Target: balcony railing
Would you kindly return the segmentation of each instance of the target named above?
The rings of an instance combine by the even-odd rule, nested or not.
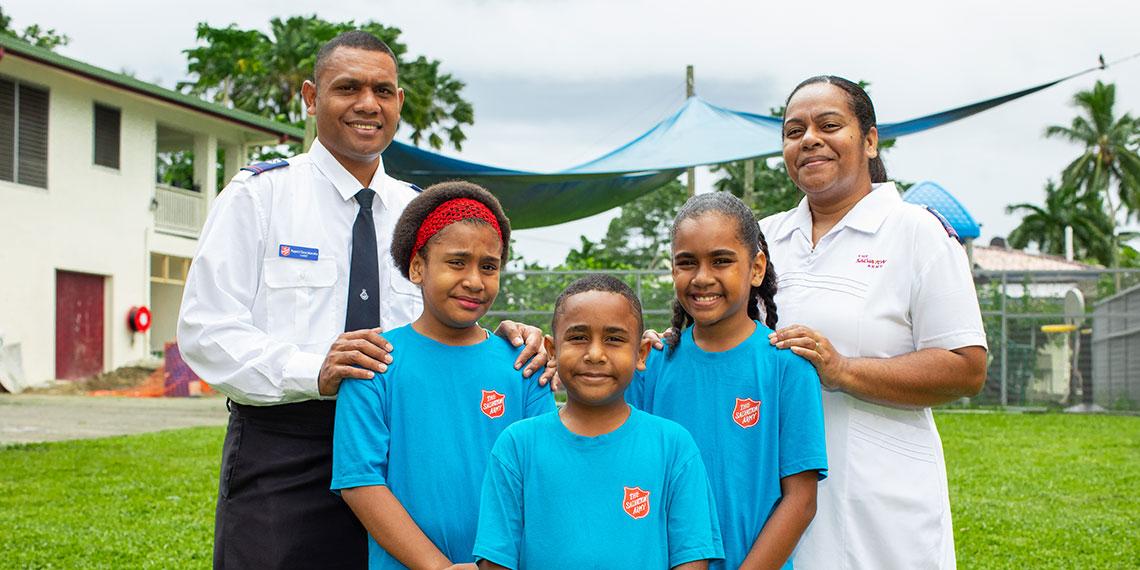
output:
[[[206,213],[205,199],[202,193],[162,184],[157,184],[155,197],[156,203],[155,217],[156,229],[161,232],[197,238],[205,221]]]

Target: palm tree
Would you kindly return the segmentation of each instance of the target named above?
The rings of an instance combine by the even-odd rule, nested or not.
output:
[[[1084,152],[1066,167],[1062,175],[1062,185],[1074,187],[1086,195],[1103,196],[1106,212],[1114,229],[1122,209],[1128,219],[1140,214],[1140,122],[1127,113],[1116,119],[1114,115],[1115,85],[1097,81],[1092,90],[1077,92],[1072,103],[1083,113],[1073,119],[1069,127],[1055,125],[1047,128],[1044,134],[1048,137],[1061,138],[1084,146]],[[1106,265],[1116,268],[1120,239],[1113,231],[1111,258]]]
[[[1026,203],[1009,205],[1006,209],[1007,213],[1023,213],[1022,221],[1008,236],[1009,246],[1020,249],[1034,243],[1042,252],[1059,255],[1063,255],[1065,248],[1064,228],[1070,225],[1073,229],[1073,239],[1076,258],[1093,259],[1108,267],[1115,259],[1114,249],[1118,249],[1114,235],[1115,225],[1106,212],[1099,195],[1082,193],[1072,185],[1057,186],[1052,180],[1046,184],[1046,198],[1044,206]]]

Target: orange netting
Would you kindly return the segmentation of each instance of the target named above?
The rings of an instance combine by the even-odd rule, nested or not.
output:
[[[164,348],[164,363],[151,373],[141,384],[129,388],[91,391],[90,394],[96,396],[121,396],[146,398],[155,397],[190,397],[212,394],[213,390],[193,372],[181,356],[179,348],[175,342],[167,342]]]
[[[170,397],[201,396],[213,394],[215,392],[205,382],[199,379],[192,380],[183,387],[176,383],[169,382],[164,366],[160,366],[145,379],[141,384],[128,388],[90,391],[88,395],[97,396],[118,396],[143,398]]]

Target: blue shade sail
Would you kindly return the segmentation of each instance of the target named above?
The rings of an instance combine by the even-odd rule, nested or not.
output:
[[[505,169],[451,158],[395,141],[384,153],[385,169],[393,176],[424,186],[446,180],[463,179],[485,186],[500,199],[516,229],[546,226],[584,218],[626,203],[671,181],[687,168],[778,155],[782,152],[781,118],[725,109],[695,96],[688,98],[676,112],[630,142],[591,161],[558,172],[542,173]],[[962,119],[1042,90],[1094,68],[1064,78],[971,104],[905,121],[879,125],[880,139],[885,140],[917,133]],[[945,195],[959,207],[974,229],[956,227],[962,237],[977,236],[977,226],[954,197]],[[951,213],[934,206],[954,223]]]

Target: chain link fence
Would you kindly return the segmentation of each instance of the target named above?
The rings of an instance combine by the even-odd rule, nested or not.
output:
[[[540,327],[549,332],[555,302],[559,294],[572,282],[586,275],[598,273],[612,275],[624,281],[635,291],[642,303],[646,327],[661,331],[668,328],[672,316],[671,303],[674,295],[671,272],[667,270],[523,270],[502,272],[499,295],[484,321],[486,327],[493,329],[500,320],[508,319]]]
[[[983,391],[969,403],[987,405],[1122,410],[1135,410],[1140,400],[1140,270],[1081,270],[1077,271],[979,271],[974,274],[989,346],[987,381]]]
[[[1043,407],[1128,410],[1140,409],[1140,270],[1082,270],[1078,271],[977,271],[975,281],[989,347],[987,381],[981,393],[961,405]],[[559,293],[574,280],[591,273],[608,273],[628,283],[642,300],[647,327],[662,331],[670,325],[673,294],[671,276],[668,270],[529,270],[503,272],[499,296],[484,324],[493,329],[502,318],[528,323],[549,331],[554,303]]]

